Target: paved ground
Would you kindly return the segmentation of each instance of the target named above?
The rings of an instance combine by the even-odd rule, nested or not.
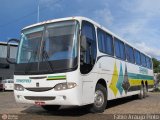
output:
[[[157,116],[152,116],[150,117],[155,117],[154,120],[156,120],[160,119],[160,93],[149,93],[149,97],[146,98],[142,100],[137,99],[137,97],[129,97],[121,99],[109,101],[108,106],[104,112],[105,113],[98,114],[94,114],[90,113],[83,107],[71,107],[63,107],[58,111],[53,113],[49,113],[44,110],[40,107],[38,106],[34,106],[26,104],[17,104],[14,99],[13,92],[0,92],[0,120],[1,118],[1,114],[7,114],[9,118],[16,119],[22,120],[21,119],[27,120],[25,119],[44,120],[46,119],[51,120],[49,119],[58,120],[64,119],[71,120],[77,119],[84,120],[88,120],[93,119],[97,120],[104,119],[120,119],[124,120],[126,116],[124,115],[134,114],[141,114],[145,115],[150,114],[157,114]],[[120,117],[124,117],[123,119]],[[123,115],[124,116],[121,116],[119,115]]]

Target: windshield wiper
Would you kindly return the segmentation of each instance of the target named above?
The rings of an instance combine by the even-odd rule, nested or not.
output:
[[[53,73],[53,69],[52,64],[48,59],[49,59],[49,56],[47,52],[46,53],[46,49],[45,51],[43,47],[42,56],[42,62],[44,57],[45,61],[46,63],[47,61],[48,65],[52,71]]]
[[[31,62],[30,61],[32,60],[33,56],[35,60],[36,59],[38,52],[38,47],[37,45],[36,50],[29,50],[29,48],[27,48],[27,51],[32,53],[31,54],[31,55],[27,62],[26,67],[25,65],[25,70],[24,72],[26,75],[27,71],[29,71],[29,67],[30,69],[32,64],[27,64]]]

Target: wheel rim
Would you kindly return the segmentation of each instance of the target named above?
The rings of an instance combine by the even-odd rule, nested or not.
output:
[[[104,95],[102,91],[98,90],[95,92],[95,94],[94,103],[96,107],[100,107],[103,106],[104,102]]]

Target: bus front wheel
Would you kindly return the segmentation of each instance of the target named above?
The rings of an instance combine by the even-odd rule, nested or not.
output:
[[[106,88],[102,85],[101,84],[97,84],[96,86],[94,98],[94,103],[89,106],[89,108],[90,112],[95,113],[105,112],[103,111],[105,110],[107,103],[107,92]]]
[[[59,110],[60,106],[61,105],[44,105],[41,107],[47,111],[51,111],[50,112]]]

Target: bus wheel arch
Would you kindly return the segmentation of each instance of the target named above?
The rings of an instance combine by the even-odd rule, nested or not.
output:
[[[146,81],[142,80],[141,83],[140,87],[140,91],[139,95],[138,95],[140,99],[145,98],[147,95],[147,88]]]
[[[107,84],[105,79],[102,78],[98,80],[96,85],[99,84],[101,84],[106,90],[107,100],[108,98],[108,91]]]
[[[148,81],[145,81],[145,85],[148,93]]]
[[[102,78],[98,80],[96,84],[97,86],[97,84],[101,84],[106,90],[107,100],[108,98],[108,91],[107,84],[105,79]]]
[[[103,85],[106,89],[107,91],[107,84],[105,80],[104,79],[100,79],[98,80],[96,85],[99,84]]]
[[[144,83],[142,79],[140,86],[140,88],[138,96],[139,99],[143,99],[144,97]]]
[[[144,88],[145,92],[145,97],[148,97],[148,81],[145,81],[145,86],[144,84],[145,88],[144,86],[145,90]]]
[[[143,80],[142,82],[143,88],[143,97],[144,99],[147,95],[147,90],[146,81]]]
[[[89,106],[89,108],[90,112],[95,113],[103,112],[105,109],[107,105],[107,85],[105,80],[104,79],[100,79],[96,84],[94,96],[94,103]]]

